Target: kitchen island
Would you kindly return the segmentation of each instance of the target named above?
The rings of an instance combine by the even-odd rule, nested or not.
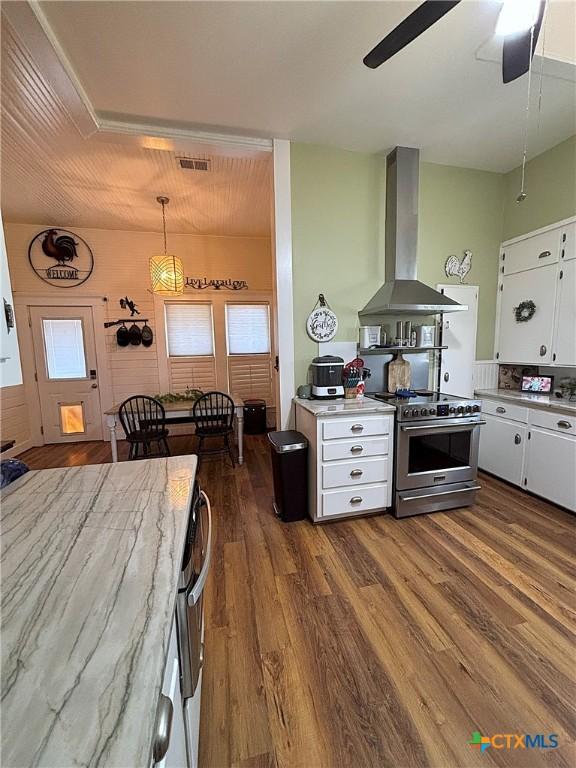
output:
[[[2,526],[2,764],[8,766],[149,766],[157,709],[169,643],[197,460],[194,455],[169,458],[29,472],[2,492],[1,522]]]
[[[309,444],[308,467],[309,514],[314,522],[324,522],[362,515],[379,513],[390,507],[392,500],[392,486],[395,407],[380,401],[368,398],[357,400],[340,399],[323,401],[295,398],[295,410],[296,428],[306,436]]]

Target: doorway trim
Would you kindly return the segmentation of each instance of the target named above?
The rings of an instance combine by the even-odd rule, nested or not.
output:
[[[78,296],[68,303],[64,297],[51,296],[14,292],[14,306],[19,332],[20,353],[28,414],[31,444],[36,447],[46,444],[40,428],[42,424],[39,387],[35,377],[36,370],[32,332],[29,310],[30,307],[78,306],[91,307],[94,327],[94,337],[98,370],[98,378],[101,422],[105,441],[109,432],[104,414],[113,404],[112,385],[106,350],[106,344],[103,329],[106,318],[106,298],[90,296]],[[102,328],[102,333],[98,333],[98,328]]]

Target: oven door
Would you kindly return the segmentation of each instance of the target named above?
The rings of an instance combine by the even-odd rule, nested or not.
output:
[[[447,422],[438,420],[433,422],[397,424],[396,459],[396,489],[401,490],[432,487],[445,484],[469,481],[476,478],[477,468],[480,427],[484,422],[476,420],[451,420]]]

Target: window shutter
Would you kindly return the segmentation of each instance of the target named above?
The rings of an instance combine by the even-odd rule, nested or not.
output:
[[[267,304],[226,304],[226,320],[228,355],[241,355],[270,354],[270,337],[269,308]]]
[[[212,309],[210,304],[174,302],[165,304],[166,324],[168,351],[169,357],[198,356],[214,355]]]

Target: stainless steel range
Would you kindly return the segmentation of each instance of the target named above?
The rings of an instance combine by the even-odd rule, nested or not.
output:
[[[372,394],[373,398],[385,400],[396,406],[394,515],[398,518],[470,505],[474,502],[476,492],[480,486],[476,483],[480,428],[482,424],[480,400],[470,400],[442,393],[417,392],[408,397],[400,398],[386,394]]]

